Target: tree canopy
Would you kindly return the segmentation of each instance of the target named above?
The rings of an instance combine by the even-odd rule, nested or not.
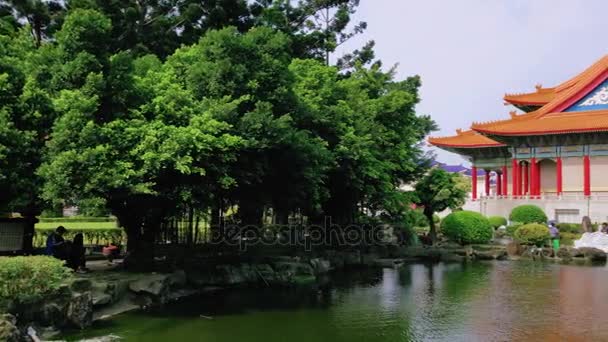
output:
[[[55,3],[38,0],[23,2],[3,1],[0,7],[0,168],[1,210],[37,213],[45,207],[65,204],[100,205],[118,217],[132,241],[152,242],[163,219],[189,208],[215,214],[235,207],[235,220],[245,224],[261,224],[263,215],[271,208],[274,223],[286,223],[296,212],[314,222],[331,215],[336,223],[348,224],[370,215],[400,216],[410,201],[398,187],[425,174],[429,162],[420,142],[436,126],[430,118],[416,113],[421,80],[417,75],[397,81],[395,69],[383,70],[380,62],[371,64],[373,42],[330,65],[327,56],[342,43],[366,28],[364,23],[349,24],[357,5],[357,0],[247,1],[134,1],[73,0]]]

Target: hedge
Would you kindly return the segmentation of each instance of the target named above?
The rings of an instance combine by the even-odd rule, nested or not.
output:
[[[515,233],[515,232],[519,227],[523,225],[523,223],[519,222],[510,222],[512,223],[508,226],[507,227],[506,232],[507,230],[507,235],[513,237]]]
[[[550,233],[549,229],[546,225],[542,224],[535,223],[532,223],[521,226],[515,232],[514,236],[516,240],[522,244],[529,245],[534,245],[540,247],[544,245],[550,238]]]
[[[63,261],[51,257],[43,256],[31,256],[25,257],[19,256],[17,257],[0,257],[0,307],[7,307],[11,301],[16,304],[23,303],[31,303],[57,291],[65,279],[71,277],[70,272],[67,268],[63,266]]]
[[[453,212],[443,219],[441,226],[442,233],[451,240],[462,244],[485,243],[492,240],[493,230],[487,218],[478,213],[470,211],[459,211],[457,212]]]
[[[574,241],[580,239],[582,234],[578,233],[564,232],[565,233],[560,232],[560,244],[566,246],[570,246],[574,244]]]
[[[538,223],[543,224],[547,222],[547,217],[543,210],[539,207],[535,205],[522,205],[517,207],[516,207],[511,211],[509,219],[516,222],[520,222],[524,224],[533,223]]]
[[[505,218],[501,216],[492,216],[488,217],[490,224],[494,229],[500,228],[498,227],[504,226],[506,227],[508,223],[506,218]]]
[[[43,223],[47,222],[51,222],[55,223],[60,222],[115,222],[117,221],[115,217],[90,217],[76,216],[71,217],[56,217],[52,218],[40,217],[39,222]]]
[[[77,233],[82,233],[84,237],[84,243],[90,245],[106,245],[111,242],[119,244],[125,244],[126,240],[123,229],[115,227],[113,228],[88,228],[74,229],[66,227],[67,231],[64,237],[69,240],[72,240]],[[37,247],[45,247],[48,235],[55,231],[56,227],[50,228],[39,228],[37,227],[35,231],[34,244]]]

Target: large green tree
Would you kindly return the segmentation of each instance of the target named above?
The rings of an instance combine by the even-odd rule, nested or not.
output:
[[[441,212],[447,209],[459,209],[464,205],[467,192],[460,179],[462,175],[449,173],[442,169],[438,168],[434,168],[423,177],[416,183],[415,189],[418,200],[417,203],[423,207],[423,212],[427,219],[429,224],[430,230],[429,234],[432,242],[435,243],[437,235],[435,223],[432,216],[437,212]]]

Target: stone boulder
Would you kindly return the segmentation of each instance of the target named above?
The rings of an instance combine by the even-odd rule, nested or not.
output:
[[[139,294],[143,293],[151,295],[155,297],[161,297],[168,292],[170,285],[167,275],[157,274],[151,274],[142,276],[136,280],[129,283],[129,289],[135,293]]]
[[[310,263],[313,269],[315,274],[319,275],[320,274],[324,274],[328,273],[331,269],[331,264],[329,260],[317,258],[310,259]]]
[[[574,250],[568,247],[560,247],[556,254],[557,257],[562,259],[566,261],[570,260],[573,258],[573,254],[572,251]]]
[[[316,279],[314,271],[310,265],[305,263],[293,262],[276,262],[274,265],[274,269],[276,273],[277,278],[279,282],[286,285],[301,284],[305,284],[314,283]]]
[[[506,251],[509,257],[519,256],[523,254],[524,249],[521,244],[518,243],[518,242],[512,241],[506,245]]]
[[[83,329],[90,326],[92,324],[93,310],[93,304],[92,297],[90,292],[87,292],[74,295],[70,301],[68,308],[67,314],[67,318],[72,325],[78,328]]]
[[[577,248],[578,252],[578,253],[582,253],[585,258],[590,261],[595,262],[606,262],[607,258],[607,257],[606,253],[602,250],[596,248],[590,247],[579,247],[581,248]]]
[[[20,331],[17,327],[17,322],[15,317],[9,314],[0,315],[0,341],[13,342],[19,342],[23,340],[23,338]]]

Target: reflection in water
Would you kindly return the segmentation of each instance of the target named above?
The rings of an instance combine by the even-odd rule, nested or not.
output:
[[[608,340],[608,269],[601,267],[582,267],[520,262],[498,262],[467,264],[410,264],[398,270],[390,269],[344,273],[331,277],[330,283],[318,291],[281,291],[264,289],[234,292],[191,300],[156,313],[126,315],[101,325],[87,333],[70,336],[72,340],[112,333],[122,336],[125,341],[262,341],[266,342],[281,341],[305,342],[322,341],[372,342],[397,341],[553,341]],[[199,318],[201,314],[214,317],[213,321]]]

